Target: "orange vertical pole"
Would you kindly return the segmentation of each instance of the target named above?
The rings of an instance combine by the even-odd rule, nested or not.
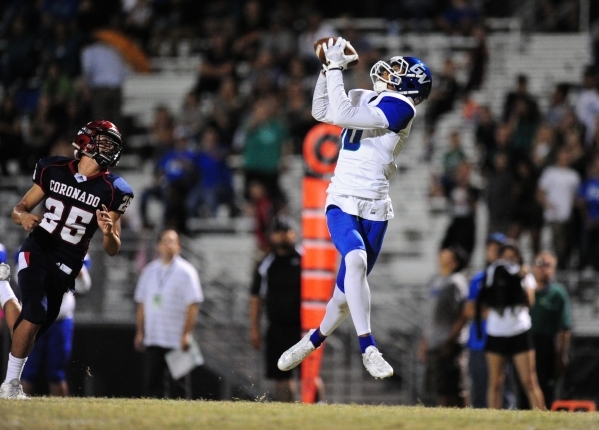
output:
[[[303,148],[306,169],[303,181],[302,243],[304,250],[302,262],[301,301],[301,319],[303,332],[318,327],[324,315],[326,304],[332,295],[338,266],[338,254],[330,239],[324,211],[326,196],[326,190],[335,167],[341,143],[339,139],[341,128],[327,124],[319,124],[312,128],[305,137]],[[317,387],[314,382],[320,373],[324,344],[301,363],[301,398],[303,403],[315,403]]]

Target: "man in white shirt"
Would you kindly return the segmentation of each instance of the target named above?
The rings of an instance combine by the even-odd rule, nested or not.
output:
[[[137,329],[134,342],[135,349],[144,352],[144,379],[143,396],[159,398],[169,397],[164,388],[164,375],[166,368],[165,354],[174,349],[189,350],[194,325],[199,309],[199,303],[203,302],[203,294],[197,270],[187,261],[178,255],[181,249],[178,232],[170,229],[161,233],[158,239],[159,258],[149,263],[143,270],[139,278],[134,297],[137,306]],[[189,398],[189,378],[186,378],[185,396]]]
[[[342,72],[357,56],[344,54],[347,41],[338,37],[335,43],[332,38],[322,46],[328,62],[318,79],[313,97],[312,114],[316,120],[344,127],[341,136],[342,146],[331,183],[327,190],[326,211],[327,223],[332,240],[342,257],[333,296],[327,305],[325,315],[319,328],[310,330],[303,339],[284,353],[279,360],[278,367],[285,372],[297,366],[329,336],[350,313],[357,333],[364,365],[374,378],[389,378],[394,372],[378,350],[370,328],[370,291],[366,277],[373,267],[380,252],[389,219],[393,218],[393,209],[388,193],[390,180],[397,168],[395,160],[406,142],[416,111],[415,106],[428,98],[432,84],[432,77],[426,65],[416,58],[396,56],[387,61],[378,61],[370,71],[374,90],[352,90],[346,95]]]
[[[579,175],[570,165],[570,154],[567,148],[559,148],[557,156],[556,164],[548,167],[543,171],[538,184],[538,198],[544,208],[544,218],[551,228],[553,247],[560,263],[560,268],[566,268],[569,260],[568,250],[569,246],[568,241],[570,220],[580,181]]]

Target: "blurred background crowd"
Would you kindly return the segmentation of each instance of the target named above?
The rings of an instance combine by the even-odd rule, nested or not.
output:
[[[304,136],[317,123],[311,116],[311,96],[320,66],[314,54],[313,42],[323,37],[341,35],[350,41],[360,55],[360,65],[344,73],[346,88],[372,88],[369,71],[374,61],[405,53],[427,53],[418,44],[418,36],[441,35],[460,48],[435,54],[441,60],[432,62],[433,91],[429,100],[421,106],[409,145],[417,148],[416,168],[424,172],[427,193],[419,198],[431,213],[439,210],[448,216],[442,232],[433,238],[438,249],[458,245],[466,251],[465,268],[482,264],[482,239],[495,231],[522,242],[524,255],[530,258],[546,247],[557,255],[558,269],[578,271],[593,276],[599,265],[599,5],[585,0],[500,1],[486,0],[401,0],[390,2],[375,0],[364,3],[268,0],[101,0],[8,0],[0,3],[0,180],[7,190],[15,185],[14,177],[29,177],[38,159],[50,155],[73,156],[70,143],[82,124],[101,117],[115,122],[124,135],[123,178],[143,177],[135,191],[135,201],[123,222],[133,244],[162,227],[173,227],[191,240],[207,234],[201,227],[217,219],[227,226],[239,219],[251,220],[255,261],[270,250],[268,227],[275,214],[286,213],[298,218],[298,186],[284,181],[301,155]],[[534,34],[588,34],[589,40],[585,63],[574,65],[568,79],[532,89],[530,83],[540,71],[531,69],[507,76],[510,88],[495,99],[486,99],[493,50],[488,42],[501,22],[518,24],[518,35],[524,40]],[[127,81],[141,74],[160,74],[157,66],[181,58],[194,58],[193,84],[174,100],[144,106],[146,122],[125,111]],[[133,246],[131,261],[136,270],[150,258],[141,256]],[[436,255],[426,263],[429,273],[436,271]],[[449,116],[460,119],[448,128],[441,123]],[[397,247],[392,236],[384,247]],[[474,137],[472,144],[465,146],[466,135]],[[479,211],[487,211],[481,227]]]

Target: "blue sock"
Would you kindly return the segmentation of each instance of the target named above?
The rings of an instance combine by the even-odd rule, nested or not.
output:
[[[375,346],[376,348],[376,343],[371,333],[367,336],[359,336],[358,338],[360,346],[362,353],[365,353],[366,349],[370,346]]]
[[[310,340],[313,345],[317,348],[326,340],[326,336],[321,336],[319,331],[318,329],[314,331],[310,337]]]

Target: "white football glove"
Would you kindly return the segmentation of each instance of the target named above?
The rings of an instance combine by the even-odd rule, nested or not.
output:
[[[342,70],[346,68],[347,64],[357,59],[358,55],[347,55],[344,53],[346,45],[350,43],[344,39],[339,37],[335,43],[331,37],[327,43],[323,43],[322,46],[323,51],[327,60],[327,70],[338,68]]]

